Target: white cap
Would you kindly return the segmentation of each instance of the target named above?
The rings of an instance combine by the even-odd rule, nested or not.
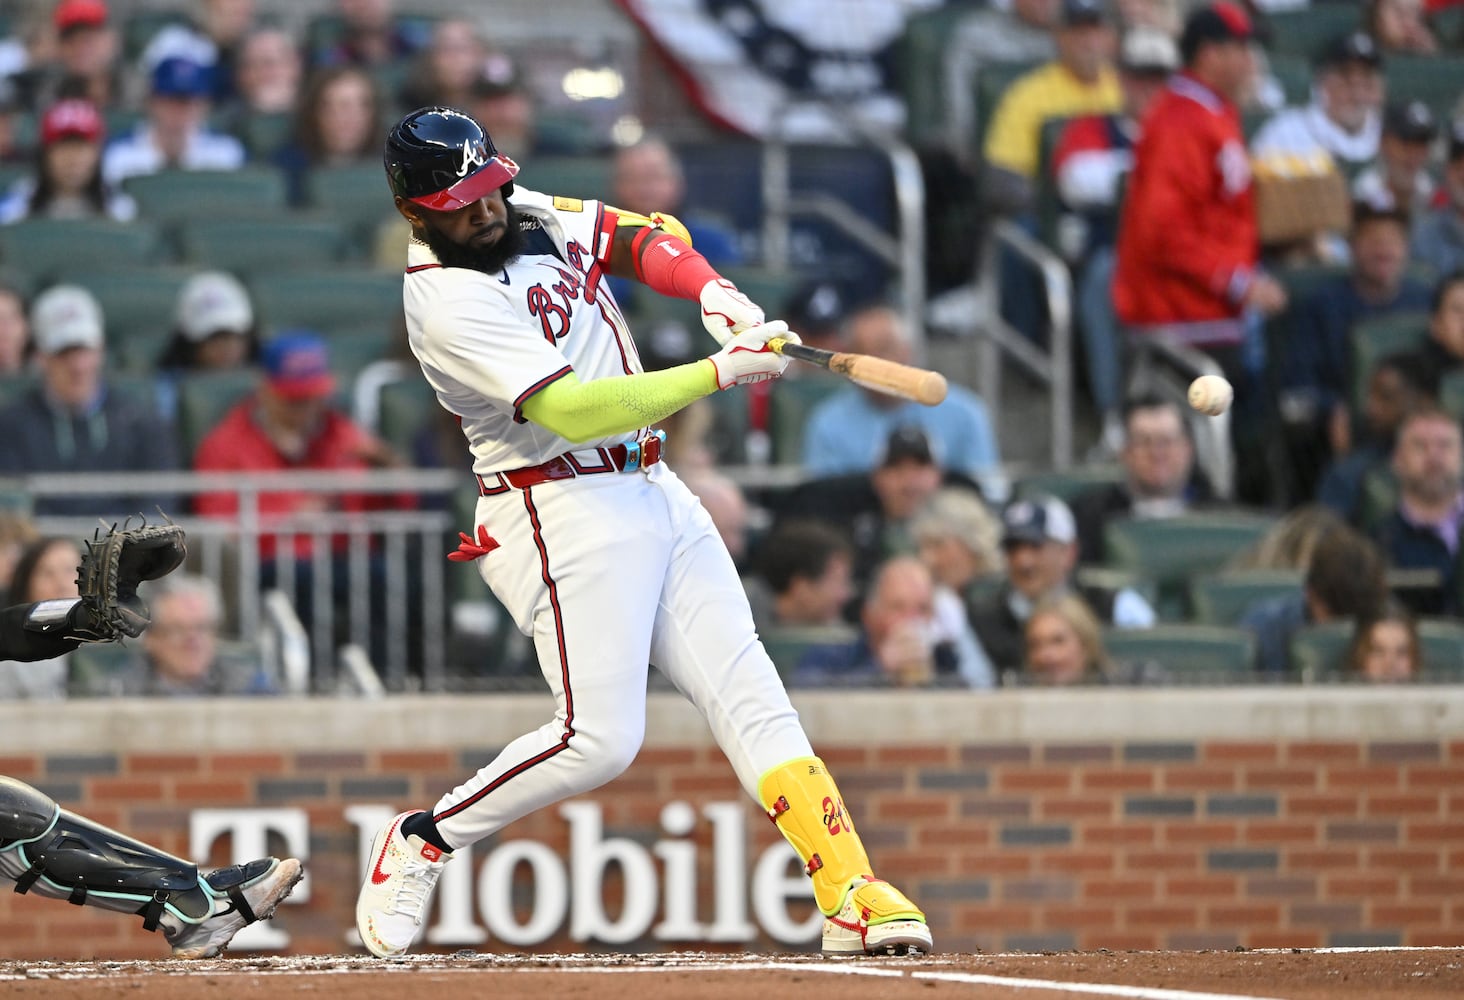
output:
[[[31,313],[32,338],[38,351],[43,354],[54,355],[71,348],[82,347],[101,349],[105,342],[102,310],[93,295],[84,288],[73,285],[57,285],[42,293],[34,302]]]
[[[189,341],[200,342],[221,331],[243,334],[253,325],[254,315],[248,292],[238,280],[227,273],[214,271],[201,273],[190,278],[180,291],[175,318],[177,326]]]
[[[1118,62],[1120,67],[1138,72],[1173,72],[1178,70],[1180,63],[1180,55],[1173,37],[1160,30],[1143,26],[1132,28],[1126,32],[1121,42]]]

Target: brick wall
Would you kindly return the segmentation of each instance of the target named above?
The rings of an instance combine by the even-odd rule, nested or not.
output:
[[[1161,739],[896,740],[879,731],[866,747],[815,735],[882,875],[904,886],[927,909],[941,949],[1210,948],[1375,944],[1460,945],[1464,939],[1464,807],[1464,732],[1454,737],[1447,726],[1426,738],[1225,738]],[[343,812],[350,804],[426,805],[489,758],[491,747],[410,747],[364,750],[320,748],[29,752],[0,751],[0,772],[31,782],[71,808],[178,853],[187,854],[189,813],[197,808],[298,807],[309,818],[311,899],[280,911],[294,951],[341,952],[352,921],[360,839]],[[667,801],[739,801],[742,795],[721,753],[704,740],[653,741],[624,777],[587,799],[601,804],[606,836],[626,836],[646,846],[667,835],[657,823]],[[159,954],[164,945],[131,918],[8,893],[0,896],[0,957],[127,957]],[[501,840],[529,838],[567,854],[568,826],[553,809],[528,818],[474,851],[475,867]],[[697,844],[703,914],[710,908],[712,829],[701,817],[688,838]],[[749,859],[776,842],[775,833],[750,804],[746,808]],[[513,896],[522,912],[532,888],[521,865]],[[543,950],[584,949],[560,929]],[[607,907],[613,916],[620,888],[614,876],[607,881]],[[229,861],[227,837],[214,845],[213,864]],[[675,946],[647,939],[624,946],[639,950]],[[763,935],[750,948],[782,947]],[[801,900],[790,905],[795,917],[811,912]]]

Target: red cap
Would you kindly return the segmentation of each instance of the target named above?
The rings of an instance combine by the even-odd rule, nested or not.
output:
[[[53,22],[57,31],[63,33],[73,28],[83,26],[102,26],[108,21],[108,8],[103,0],[61,0],[54,9]]]
[[[100,114],[92,103],[83,99],[65,99],[54,104],[44,113],[40,129],[42,146],[48,146],[61,139],[68,138],[79,138],[93,142],[100,141],[104,131],[104,125]]]
[[[513,179],[519,171],[518,165],[509,157],[499,154],[488,161],[481,169],[446,188],[434,193],[409,200],[428,208],[440,211],[455,210],[473,203],[501,187]]]

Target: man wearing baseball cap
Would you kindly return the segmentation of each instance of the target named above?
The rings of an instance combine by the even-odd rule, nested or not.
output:
[[[180,55],[171,55],[159,60],[152,70],[145,118],[132,133],[110,144],[103,159],[103,175],[109,183],[119,183],[128,177],[149,174],[168,169],[199,170],[236,170],[245,163],[245,149],[236,138],[211,131],[206,125],[214,86],[214,67]]]
[[[1383,55],[1376,41],[1364,31],[1353,31],[1329,43],[1316,62],[1312,102],[1305,107],[1284,109],[1265,123],[1253,138],[1252,149],[1257,157],[1280,154],[1308,157],[1323,151],[1342,164],[1357,167],[1370,162],[1377,156],[1382,128],[1382,109],[1384,100]]]
[[[968,613],[978,638],[999,671],[1020,669],[1025,655],[1025,625],[1038,601],[1072,590],[1085,598],[1101,620],[1119,627],[1152,627],[1158,617],[1145,599],[1130,587],[1104,591],[1080,587],[1072,577],[1078,560],[1077,526],[1070,508],[1058,498],[1045,495],[1014,501],[1002,513],[1002,545],[1006,566],[1006,580],[999,589],[969,602]]]
[[[1446,276],[1464,268],[1464,118],[1457,118],[1448,126],[1447,157],[1443,172],[1443,182],[1434,208],[1415,223],[1410,250],[1411,259],[1432,265],[1438,275]]]
[[[1378,160],[1354,178],[1352,189],[1354,199],[1377,211],[1401,210],[1416,220],[1424,215],[1433,202],[1435,187],[1429,168],[1433,144],[1439,133],[1438,120],[1427,103],[1416,99],[1390,103],[1384,111]]]
[[[283,331],[264,345],[261,360],[263,376],[255,393],[235,405],[201,441],[192,460],[197,471],[261,472],[291,470],[347,470],[405,464],[383,443],[372,436],[331,403],[338,384],[330,368],[327,342],[316,332],[300,329]],[[281,491],[261,495],[259,512],[268,519],[325,509],[329,505],[345,510],[363,510],[383,506],[378,497],[344,494],[328,497],[305,491]],[[202,515],[232,516],[238,509],[236,492],[200,494],[194,508]],[[308,561],[313,552],[311,536],[296,536],[296,557]],[[272,535],[261,536],[261,557],[273,558],[277,540]]]
[[[113,390],[103,378],[105,341],[102,311],[92,294],[77,285],[57,285],[37,296],[31,311],[32,336],[41,372],[41,383],[0,413],[0,427],[4,428],[6,447],[0,449],[0,476],[52,472],[141,472],[176,468],[177,462],[172,429],[157,418],[151,401]],[[177,509],[172,496],[133,493],[69,498],[37,498],[36,514],[123,517],[156,508]]]
[[[1120,405],[1122,392],[1121,343],[1111,295],[1120,195],[1125,178],[1133,166],[1133,148],[1139,137],[1141,120],[1180,64],[1175,40],[1157,29],[1136,26],[1125,33],[1120,46],[1119,75],[1124,107],[1115,113],[1077,117],[1062,128],[1053,153],[1052,171],[1064,212],[1058,227],[1059,249],[1076,268],[1090,392],[1103,423],[1106,439],[1115,449],[1121,433]]]
[[[120,40],[104,0],[59,0],[52,9],[51,24],[56,40],[54,59],[19,74],[21,90],[29,107],[38,113],[64,97],[82,97],[102,108],[115,107],[124,97],[119,58]]]
[[[1157,340],[1179,342],[1207,352],[1236,387],[1237,408],[1231,425],[1232,435],[1245,443],[1237,451],[1237,492],[1246,501],[1265,501],[1267,484],[1262,453],[1251,440],[1262,433],[1253,385],[1265,363],[1259,319],[1280,312],[1288,301],[1283,285],[1260,269],[1260,246],[1252,180],[1238,107],[1254,81],[1253,28],[1248,16],[1238,4],[1219,2],[1191,12],[1179,42],[1184,68],[1172,77],[1145,117],[1121,215],[1113,293],[1115,310],[1137,351]]]

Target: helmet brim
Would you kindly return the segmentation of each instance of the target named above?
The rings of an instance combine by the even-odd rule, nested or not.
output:
[[[434,193],[407,199],[414,203],[435,211],[449,211],[462,208],[475,202],[511,181],[519,171],[518,165],[511,159],[500,154],[496,156],[481,169],[447,188]]]

